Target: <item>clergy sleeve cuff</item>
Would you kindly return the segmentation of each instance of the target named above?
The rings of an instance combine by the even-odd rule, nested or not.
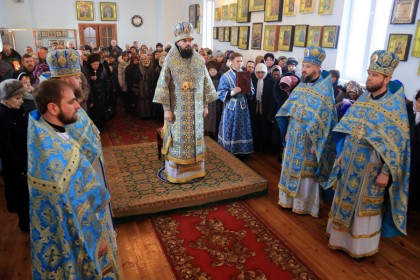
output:
[[[170,105],[162,105],[165,112],[166,111],[170,111],[171,110]]]
[[[388,175],[390,174],[390,170],[387,164],[385,162],[382,167],[381,172],[383,174]]]

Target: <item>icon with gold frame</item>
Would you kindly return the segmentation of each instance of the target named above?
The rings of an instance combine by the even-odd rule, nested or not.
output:
[[[239,29],[238,47],[240,49],[248,50],[249,36],[249,31],[250,27],[248,26],[240,26]]]
[[[246,23],[250,21],[249,2],[249,0],[238,0],[237,5],[237,15],[236,22],[241,23]]]
[[[216,21],[220,21],[221,19],[222,13],[222,9],[220,6],[219,8],[215,8],[214,19]]]
[[[264,21],[267,22],[281,21],[282,20],[283,6],[283,0],[266,0],[266,4],[264,14]]]
[[[266,25],[264,31],[264,37],[263,50],[271,52],[273,52],[277,51],[278,45],[279,26],[277,25]]]
[[[299,12],[302,13],[314,13],[315,7],[315,1],[317,0],[300,0],[300,7]]]
[[[235,21],[236,21],[237,15],[237,3],[234,3],[229,5],[229,19]]]
[[[278,51],[292,51],[293,47],[294,33],[294,26],[290,25],[281,25],[279,29],[278,46]]]
[[[222,15],[221,19],[224,20],[228,20],[230,19],[229,12],[229,5],[223,5],[222,8]]]
[[[337,48],[338,39],[339,33],[339,26],[325,26],[323,27],[322,36],[322,41],[321,46],[324,48]]]
[[[231,28],[230,45],[233,46],[238,46],[238,42],[239,28],[238,26],[232,26]]]
[[[318,10],[318,14],[325,15],[332,15],[333,11],[333,8],[334,0],[320,0],[319,3]]]
[[[322,41],[322,33],[323,27],[321,26],[309,26],[308,31],[307,42],[307,46],[320,46],[320,45]]]
[[[231,32],[230,27],[225,27],[224,34],[224,42],[230,42],[230,36],[231,36],[230,32],[230,30]]]
[[[296,25],[295,27],[294,44],[293,42],[294,47],[306,47],[307,38],[308,32],[308,25]]]
[[[416,57],[420,57],[420,20],[417,21],[416,31],[415,31],[413,47],[411,56]]]
[[[117,13],[116,6],[116,2],[100,2],[100,6],[101,20],[104,21],[116,21],[117,19]]]
[[[93,2],[91,1],[76,1],[76,6],[77,20],[86,21],[93,21],[94,19]]]
[[[261,44],[263,29],[263,23],[253,23],[252,26],[251,45],[251,49],[255,49],[260,50],[261,48]]]
[[[296,16],[297,14],[298,5],[297,2],[299,0],[285,0],[284,5],[284,16]]]
[[[389,37],[387,49],[390,52],[392,52],[399,56],[401,62],[402,61],[407,61],[408,54],[412,36],[411,34],[390,34]]]
[[[220,42],[224,42],[224,27],[218,27],[218,39]]]
[[[218,27],[213,27],[213,39],[217,40],[218,38]]]
[[[265,1],[263,0],[249,0],[249,11],[251,12],[264,11]]]
[[[391,24],[413,24],[416,18],[416,16],[418,5],[419,0],[394,0],[394,4],[391,17]]]

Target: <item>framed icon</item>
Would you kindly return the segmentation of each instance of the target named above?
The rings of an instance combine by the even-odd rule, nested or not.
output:
[[[231,29],[230,33],[231,31],[230,42],[231,46],[238,46],[239,29],[239,27],[237,26],[232,26]]]
[[[296,25],[295,28],[294,41],[293,45],[296,47],[306,47],[307,38],[308,32],[308,25]]]
[[[249,0],[249,11],[251,12],[264,11],[265,1],[266,0]]]
[[[267,22],[281,21],[282,20],[283,6],[283,0],[266,0],[266,4],[264,14],[264,21]]]
[[[199,4],[194,4],[189,6],[189,21],[193,26],[193,28],[197,28],[197,22],[199,18],[199,8],[200,10]]]
[[[419,0],[394,0],[394,3],[391,18],[391,24],[413,24],[415,20],[417,11],[418,5]]]
[[[263,50],[271,52],[273,52],[277,51],[278,45],[279,26],[277,25],[266,25],[264,31],[264,39]]]
[[[215,10],[214,17],[215,21],[220,21],[222,16],[222,9],[220,6],[219,8],[215,8]]]
[[[284,16],[296,16],[298,7],[297,1],[299,0],[285,0],[284,5]]]
[[[240,49],[248,50],[249,40],[249,32],[250,27],[248,26],[240,26],[239,29],[238,47]]]
[[[213,39],[216,39],[214,40],[218,39],[218,27],[213,27]]]
[[[255,49],[259,50],[261,49],[261,45],[263,28],[263,23],[253,23],[252,26],[251,46],[251,49]]]
[[[234,3],[229,5],[229,19],[235,21],[236,21],[237,15],[237,3]]]
[[[224,27],[218,27],[218,39],[220,42],[224,42]]]
[[[332,15],[333,11],[333,1],[335,0],[321,0],[319,1],[318,14],[325,15]]]
[[[48,37],[56,37],[56,32],[54,31],[48,31]]]
[[[116,21],[117,19],[116,2],[100,2],[100,6],[101,20],[104,21]]]
[[[230,36],[231,36],[230,32],[230,30],[231,32],[230,27],[225,27],[224,34],[224,41],[226,42],[230,42]]]
[[[310,26],[308,27],[307,46],[320,46],[321,42],[322,34],[322,26]]]
[[[236,21],[239,23],[246,23],[250,21],[249,4],[249,0],[238,0],[237,5],[237,16]]]
[[[339,26],[325,26],[323,27],[322,38],[322,42],[321,46],[324,48],[337,48],[337,45],[339,33]]]
[[[412,52],[412,54],[410,54],[414,57],[420,57],[420,20],[418,20],[417,23],[416,29],[414,37],[414,42]]]
[[[93,2],[91,1],[76,1],[76,6],[77,20],[86,21],[93,21],[94,19]]]
[[[390,34],[389,37],[387,50],[394,53],[399,56],[401,62],[402,61],[407,61],[408,54],[412,36],[411,34]]]
[[[302,13],[314,13],[315,7],[315,1],[317,0],[300,0],[300,7],[299,12]]]
[[[294,31],[294,26],[290,25],[281,25],[279,29],[278,46],[278,51],[292,51],[293,47]]]
[[[63,35],[62,36],[62,31],[56,31],[56,37],[62,37]]]
[[[229,5],[223,5],[222,8],[222,15],[221,19],[224,20],[228,20],[230,19],[229,14]]]

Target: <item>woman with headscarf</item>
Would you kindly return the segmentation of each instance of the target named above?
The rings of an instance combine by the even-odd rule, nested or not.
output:
[[[12,213],[17,213],[19,218],[18,226],[22,231],[29,232],[29,196],[27,180],[27,138],[28,112],[21,106],[24,103],[23,96],[26,90],[20,81],[13,79],[9,79],[0,83],[0,130],[2,134],[0,138],[0,157],[2,162],[7,210]]]
[[[137,55],[132,55],[130,59],[130,64],[126,67],[125,72],[125,78],[127,85],[127,95],[128,109],[125,111],[130,114],[135,114],[137,109],[137,105],[139,92],[140,77],[139,58]]]
[[[35,82],[32,86],[36,88],[41,82],[46,80],[49,79],[50,75],[50,70],[47,64],[43,63],[39,63],[41,64],[36,65],[34,71],[33,70],[33,75],[36,81]]]
[[[147,119],[151,118],[156,117],[156,112],[153,111],[153,104],[152,99],[153,101],[154,92],[152,92],[152,84],[153,66],[149,58],[146,54],[140,54],[140,62],[139,66],[140,70],[139,90],[138,107],[138,116],[141,118]]]
[[[273,129],[273,123],[269,121],[268,114],[270,109],[270,105],[272,100],[274,80],[268,73],[266,65],[261,63],[256,66],[255,70],[255,74],[257,78],[256,92],[252,99],[250,107],[250,113],[251,117],[253,134],[254,144],[254,149],[256,150],[263,151],[267,149],[270,144],[270,140],[272,135]]]
[[[338,119],[339,120],[343,117],[346,112],[354,103],[362,93],[362,89],[359,83],[358,83],[354,81],[349,81],[346,86],[346,97],[341,99],[343,100],[335,105],[336,107]],[[342,93],[339,93],[344,95],[343,91]]]
[[[281,75],[282,77],[282,68],[278,65],[274,65],[271,70],[271,75],[275,81],[279,82],[280,80]]]
[[[214,101],[208,104],[208,113],[204,120],[204,131],[209,134],[212,138],[216,139],[218,130],[218,126],[220,122],[220,119],[223,108],[223,103],[219,100]],[[217,90],[220,80],[220,76],[219,72],[220,68],[220,64],[214,59],[210,59],[206,64],[207,69],[212,80],[213,85]]]
[[[286,73],[281,77],[280,81],[275,83],[273,87],[273,95],[271,103],[270,110],[268,116],[269,121],[274,124],[276,123],[275,117],[278,111],[281,107],[284,104],[295,87],[299,84],[300,80],[297,76],[292,73]],[[278,125],[274,125],[273,127],[272,142],[276,148],[277,152],[280,154],[279,159],[281,162],[282,140],[282,136]]]
[[[99,130],[102,131],[104,128],[106,116],[106,103],[109,92],[108,91],[110,87],[108,78],[107,73],[104,67],[101,62],[101,57],[99,53],[93,53],[88,57],[88,61],[86,65],[83,69],[83,73],[88,81],[90,88],[89,98],[88,103],[88,113],[90,117]]]

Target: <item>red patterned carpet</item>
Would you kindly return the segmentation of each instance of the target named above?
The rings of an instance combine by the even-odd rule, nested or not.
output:
[[[317,279],[316,275],[311,271],[299,260],[293,254],[278,237],[274,235],[270,229],[259,220],[242,201],[228,204],[157,217],[151,220],[177,279],[303,279]]]

